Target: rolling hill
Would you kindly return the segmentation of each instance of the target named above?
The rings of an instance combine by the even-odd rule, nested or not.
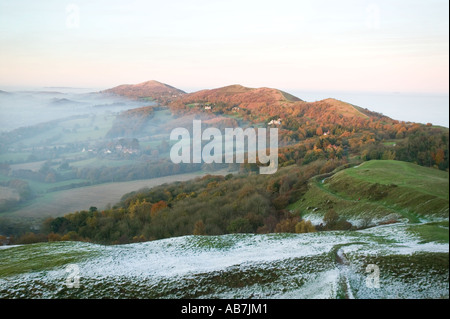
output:
[[[357,225],[364,223],[371,225],[379,223],[396,222],[403,219],[415,223],[425,220],[448,218],[449,214],[449,201],[448,197],[449,173],[405,162],[388,160],[365,162],[358,166],[342,170],[334,173],[317,176],[310,180],[307,191],[302,199],[291,205],[289,209],[300,210],[304,217],[321,222],[324,215],[332,209],[340,216],[347,218]]]
[[[350,232],[340,231],[303,234],[269,234],[265,235],[237,234],[218,236],[187,236],[127,245],[106,246],[79,242],[55,242],[18,246],[0,250],[0,298],[82,298],[99,299],[104,298],[216,298],[263,299],[272,298],[295,299],[354,299],[415,298],[448,298],[448,238],[443,242],[424,240],[416,229],[401,224],[377,227],[362,231]],[[378,266],[379,272],[379,287],[375,288],[367,284],[370,277],[367,271],[367,264]],[[423,223],[422,227],[432,226]]]
[[[175,114],[181,115],[187,112],[202,112],[206,107],[216,113],[251,113],[253,117],[250,121],[276,115],[285,118],[289,116],[300,117],[317,122],[318,124],[335,123],[343,124],[346,120],[351,119],[356,121],[373,120],[381,120],[391,122],[392,120],[382,115],[345,102],[330,98],[314,102],[306,102],[299,98],[281,90],[267,87],[251,88],[236,84],[213,89],[207,89],[190,93],[186,93],[169,85],[154,81],[149,81],[138,84],[132,85],[125,84],[100,92],[116,94],[136,99],[147,99],[154,100],[164,105],[168,105]]]
[[[161,103],[166,103],[185,94],[185,92],[166,84],[156,81],[152,80],[136,84],[126,84],[120,85],[110,89],[100,91],[100,93],[104,93],[125,96],[129,98],[138,99],[142,99],[155,100]]]
[[[281,105],[284,103],[301,101],[301,99],[280,90],[269,88],[250,88],[239,85],[230,85],[225,87],[208,90],[203,90],[185,95],[180,98],[181,102],[187,104],[199,101],[214,103],[222,102],[229,104],[237,105],[251,109],[261,105]]]

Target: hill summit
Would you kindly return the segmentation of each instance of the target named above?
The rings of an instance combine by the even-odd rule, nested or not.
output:
[[[185,95],[181,98],[181,102],[188,103],[199,100],[212,103],[216,103],[220,102],[243,106],[251,109],[262,104],[269,105],[279,105],[283,103],[303,101],[301,99],[277,89],[262,87],[264,88],[249,88],[236,84],[219,88],[207,90],[203,90]]]
[[[186,94],[186,92],[163,83],[153,80],[135,84],[125,84],[117,86],[113,88],[102,91],[100,93],[114,94],[136,99],[147,99],[156,100],[160,102],[167,102]]]

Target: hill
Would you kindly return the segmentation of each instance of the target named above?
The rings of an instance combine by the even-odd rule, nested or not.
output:
[[[270,234],[264,235],[238,234],[218,236],[185,236],[150,242],[125,245],[107,246],[78,242],[43,243],[0,249],[0,298],[177,298],[230,298],[247,299],[272,298],[295,299],[350,298],[361,299],[406,298],[448,298],[448,240],[440,243],[423,239],[419,233],[405,225],[389,225],[350,233],[341,231],[303,234]],[[379,269],[380,288],[374,289],[368,284],[367,264],[375,264]],[[66,284],[78,283],[80,289],[74,289]]]
[[[297,97],[278,89],[265,87],[257,88],[251,88],[236,84],[213,89],[206,89],[191,93],[187,93],[171,86],[157,81],[149,81],[132,85],[126,84],[102,91],[101,93],[115,94],[137,99],[153,100],[169,106],[172,112],[177,115],[184,115],[188,113],[203,113],[207,112],[216,115],[228,115],[239,118],[255,124],[262,122],[268,122],[272,119],[281,119],[290,122],[297,122],[296,126],[305,124],[324,127],[332,125],[363,126],[375,121],[385,124],[392,124],[397,122],[381,114],[341,101],[331,98],[313,102],[306,102]]]
[[[449,178],[448,172],[433,169],[406,162],[387,160],[372,160],[352,168],[345,169],[333,174],[320,175],[310,180],[307,191],[302,199],[293,204],[288,208],[302,212],[303,217],[321,222],[325,214],[331,210],[335,211],[340,217],[344,217],[356,224],[374,224],[388,222],[393,222],[404,219],[415,222],[437,218],[449,218],[449,200],[448,196]]]
[[[117,86],[113,88],[102,91],[100,93],[114,94],[124,96],[135,99],[139,99],[156,100],[156,101],[166,103],[183,95],[187,93],[183,91],[166,84],[156,81],[152,80],[136,84],[125,84]]]
[[[185,95],[180,100],[184,103],[192,103],[196,101],[200,101],[214,103],[222,102],[228,104],[238,105],[252,109],[261,104],[281,104],[285,102],[292,102],[301,101],[300,99],[285,92],[276,89],[268,88],[250,88],[239,85],[231,85],[225,87],[208,90],[203,90]]]
[[[345,102],[330,98],[314,102],[306,102],[295,96],[277,89],[264,87],[260,88],[250,88],[236,84],[218,88],[199,91],[183,95],[176,99],[172,100],[169,106],[174,114],[181,115],[188,113],[206,113],[218,115],[226,115],[241,119],[254,124],[258,124],[262,122],[269,123],[272,119],[276,120],[276,124],[291,131],[296,130],[300,127],[306,128],[310,127],[314,131],[319,127],[326,132],[331,129],[333,125],[360,127],[366,126],[371,122],[376,122],[392,125],[395,121],[381,114]]]

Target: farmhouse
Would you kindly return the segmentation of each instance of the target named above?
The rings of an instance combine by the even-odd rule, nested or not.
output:
[[[270,125],[281,125],[281,120],[280,118],[277,120],[272,120],[267,124]]]

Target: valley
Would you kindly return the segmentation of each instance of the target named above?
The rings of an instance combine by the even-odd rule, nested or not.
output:
[[[0,135],[0,245],[0,298],[343,298],[448,298],[448,247],[449,181],[448,128],[396,120],[364,108],[331,98],[309,103],[286,92],[270,88],[252,88],[236,85],[188,93],[156,80],[132,85],[122,85],[98,92],[80,94],[16,92],[0,96],[0,109],[11,122]],[[276,128],[278,132],[278,169],[272,174],[259,174],[262,161],[251,162],[247,151],[243,163],[217,161],[210,163],[173,163],[169,152],[176,141],[170,139],[171,130],[181,127],[192,133],[196,119],[202,123],[202,128]],[[79,269],[80,288],[69,288],[65,284],[70,269]],[[28,115],[16,123],[17,110],[8,108],[13,102]],[[195,143],[190,133],[187,143]]]

